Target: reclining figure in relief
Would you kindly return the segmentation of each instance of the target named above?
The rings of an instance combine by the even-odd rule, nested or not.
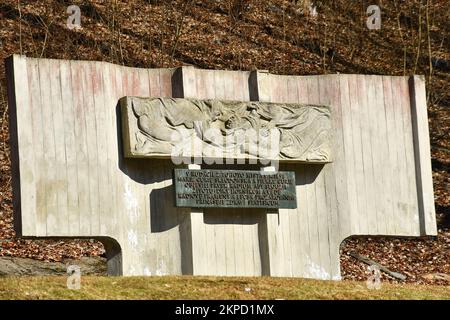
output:
[[[212,153],[221,157],[246,158],[260,158],[304,162],[317,162],[322,163],[331,161],[330,150],[331,128],[330,109],[326,106],[298,104],[256,102],[245,102],[168,98],[149,98],[127,97],[122,111],[134,116],[128,116],[129,140],[130,154],[134,157],[144,157],[148,156],[163,157],[174,155],[174,150],[178,150],[186,155],[186,147],[189,155],[197,155],[208,156]],[[196,151],[189,152],[189,148],[196,146]]]

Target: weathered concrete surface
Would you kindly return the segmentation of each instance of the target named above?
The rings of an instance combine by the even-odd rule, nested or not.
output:
[[[353,75],[283,76],[260,72],[202,70],[191,67],[176,69],[138,69],[97,62],[36,59],[14,56],[7,63],[15,222],[16,233],[24,237],[82,237],[97,238],[106,244],[109,274],[138,275],[187,274],[218,275],[264,275],[340,279],[339,244],[349,235],[419,236],[436,234],[424,81],[421,77],[400,77]],[[174,207],[172,176],[173,165],[169,160],[124,158],[121,139],[119,99],[126,96],[151,97],[166,97],[331,105],[333,163],[323,164],[280,164],[281,171],[295,171],[296,177],[297,208],[268,211],[261,209],[188,209]],[[260,169],[254,166],[222,165],[220,169]]]
[[[58,275],[67,275],[67,266],[72,265],[76,265],[80,267],[81,275],[94,275],[103,276],[107,275],[106,260],[105,258],[97,257],[83,257],[80,259],[69,259],[62,262],[47,262],[28,258],[8,257],[0,257],[0,276],[35,276]]]

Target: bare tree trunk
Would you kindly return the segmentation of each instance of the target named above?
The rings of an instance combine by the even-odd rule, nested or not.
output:
[[[419,34],[418,35],[418,42],[416,58],[413,71],[413,74],[417,73],[416,72],[417,67],[421,49],[422,33],[422,0],[419,0],[419,13],[418,30]]]
[[[429,14],[430,0],[427,0],[426,9],[426,15],[427,35],[428,48],[429,64],[429,75],[428,82],[430,86],[432,79],[433,68],[432,59],[431,41],[430,36],[430,25]],[[428,100],[430,91],[429,89],[428,91],[427,102]]]
[[[394,1],[394,6],[397,12],[397,22],[398,28],[402,43],[403,47],[403,76],[407,75],[406,74],[406,47],[404,37],[402,31],[400,20],[400,11],[397,5],[397,1]]]
[[[173,62],[174,55],[178,44],[179,38],[181,34],[186,14],[187,8],[192,4],[193,0],[188,0],[190,1],[185,1],[184,4],[182,11],[182,15],[179,23],[177,23],[177,27],[174,41],[173,46],[171,52],[171,61]]]
[[[23,54],[22,43],[22,17],[20,4],[20,0],[18,0],[17,3],[18,3],[19,21],[19,38],[20,52],[21,56]]]

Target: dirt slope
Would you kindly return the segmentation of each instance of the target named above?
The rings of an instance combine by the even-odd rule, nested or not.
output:
[[[427,80],[428,104],[432,149],[433,174],[439,233],[438,240],[349,239],[342,246],[342,274],[346,279],[366,279],[365,266],[345,254],[350,250],[355,250],[389,266],[393,270],[406,273],[410,282],[443,283],[447,281],[422,278],[424,274],[440,272],[450,274],[450,237],[449,233],[450,189],[450,80],[450,31],[448,2],[444,0],[339,1],[323,1],[315,6],[317,15],[310,15],[310,1],[235,0],[185,1],[139,0],[131,1],[24,1],[0,0],[0,61],[14,53],[20,53],[33,57],[98,60],[139,67],[169,67],[191,64],[201,68],[242,70],[265,69],[277,74],[293,74],[356,73],[398,75],[423,74]],[[17,240],[12,229],[12,205],[5,76],[3,65],[0,70],[0,255],[26,257],[51,261],[102,254],[103,248],[99,243],[90,241],[31,241]],[[382,30],[368,30],[366,26],[366,7],[375,3],[381,6],[382,14]],[[78,4],[81,10],[81,30],[69,30],[66,25],[67,5]]]

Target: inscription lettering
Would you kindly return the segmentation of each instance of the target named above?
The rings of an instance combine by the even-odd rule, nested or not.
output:
[[[295,180],[295,176],[293,172],[279,172],[271,174],[263,174],[259,171],[214,170],[197,170],[175,169],[175,187],[176,205],[180,207],[226,207],[281,208],[296,208]]]

